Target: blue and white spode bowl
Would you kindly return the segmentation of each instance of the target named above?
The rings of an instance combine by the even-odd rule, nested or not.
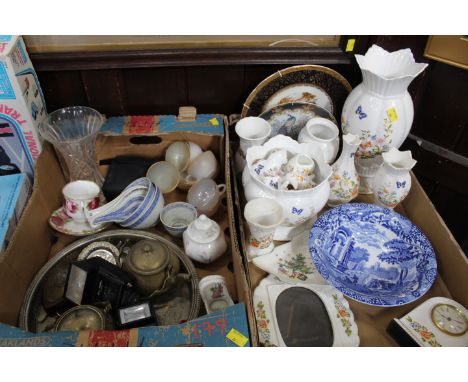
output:
[[[390,209],[363,203],[349,203],[332,209],[321,215],[311,228],[309,239],[309,250],[318,271],[327,281],[347,296],[363,303],[376,306],[396,306],[410,303],[424,295],[434,283],[437,272],[436,255],[427,237],[408,219]]]

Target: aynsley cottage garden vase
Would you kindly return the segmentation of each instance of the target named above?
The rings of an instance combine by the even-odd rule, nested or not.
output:
[[[408,135],[413,121],[414,111],[412,99],[407,89],[412,80],[416,77],[426,68],[427,64],[421,63],[416,63],[410,49],[404,49],[390,53],[374,44],[367,52],[365,56],[356,55],[357,62],[362,72],[363,82],[352,91],[345,102],[342,113],[342,129],[344,134],[351,133],[359,135],[362,143],[356,153],[356,166],[361,179],[359,193],[372,194],[372,179],[382,163],[381,153],[388,151],[392,147],[399,148]]]
[[[359,136],[352,134],[345,134],[343,137],[343,148],[340,157],[332,166],[333,173],[329,179],[330,187],[330,195],[327,204],[332,207],[349,202],[358,196],[359,180],[359,176],[356,170],[354,161],[355,153],[359,146],[360,142]]]

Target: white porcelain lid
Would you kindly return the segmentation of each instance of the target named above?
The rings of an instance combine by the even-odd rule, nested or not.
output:
[[[217,239],[220,233],[220,228],[217,223],[206,216],[202,214],[188,226],[187,232],[190,238],[200,243],[209,243]]]

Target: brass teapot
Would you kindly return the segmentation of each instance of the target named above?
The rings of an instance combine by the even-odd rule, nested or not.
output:
[[[175,282],[180,270],[180,261],[176,254],[171,251],[166,245],[158,241],[145,239],[138,242],[132,246],[123,264],[123,268],[134,276],[141,291],[149,297],[162,293],[169,289]]]

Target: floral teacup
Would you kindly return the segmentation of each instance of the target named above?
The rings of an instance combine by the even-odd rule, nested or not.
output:
[[[62,190],[65,200],[65,208],[67,215],[77,222],[87,222],[86,213],[99,207],[100,200],[99,197],[100,189],[98,185],[91,181],[83,180],[79,180],[68,183]]]

